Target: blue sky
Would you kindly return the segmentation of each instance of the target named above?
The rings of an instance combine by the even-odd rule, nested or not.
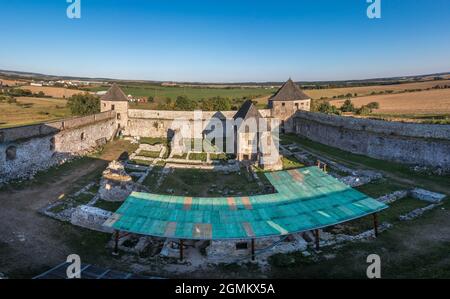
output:
[[[355,79],[430,73],[450,71],[450,0],[382,0],[382,19],[371,20],[366,17],[367,0],[287,0],[283,1],[225,0],[193,1],[163,0],[81,0],[81,19],[71,20],[66,17],[66,0],[0,0],[0,30],[1,34],[0,69],[6,69],[63,75],[133,79],[218,82],[261,81],[282,81],[290,77],[298,81]]]

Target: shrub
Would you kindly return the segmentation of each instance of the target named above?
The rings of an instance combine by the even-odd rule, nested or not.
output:
[[[340,115],[341,113],[333,104],[333,106],[328,102],[323,102],[325,103],[321,103],[318,108],[318,112],[329,114],[333,114]]]
[[[371,102],[366,105],[366,106],[371,109],[378,109],[380,108],[380,104],[377,102]]]
[[[232,106],[232,101],[228,98],[218,96],[211,98],[207,99],[203,99],[201,102],[201,109],[207,111],[226,111],[231,110]]]
[[[73,115],[81,115],[81,116],[85,115],[94,114],[100,112],[100,102],[99,98],[90,94],[87,93],[83,94],[78,94],[71,96],[68,100],[67,105]]]
[[[7,97],[7,100],[6,100],[8,104],[12,104],[17,103],[17,102],[16,98],[12,97]]]
[[[356,114],[359,115],[367,115],[371,113],[372,111],[373,110],[368,107],[369,106],[363,105],[361,108],[357,109]]]
[[[350,99],[347,99],[344,103],[341,108],[340,108],[342,112],[354,112],[355,110],[355,108],[353,104]]]
[[[269,260],[270,260],[271,264],[277,267],[286,267],[294,265],[296,263],[296,259],[291,255],[285,254],[276,254],[272,256],[271,256]]]
[[[177,110],[190,111],[194,110],[197,106],[197,105],[196,101],[192,100],[185,96],[178,96],[175,103],[175,107]]]

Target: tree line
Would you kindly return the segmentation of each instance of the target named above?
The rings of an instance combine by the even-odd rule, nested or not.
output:
[[[178,96],[175,101],[168,97],[162,102],[158,104],[157,109],[162,110],[192,111],[196,109],[207,111],[223,111],[236,110],[244,103],[247,98],[234,99],[232,100],[228,98],[218,96],[200,100],[201,101],[194,100],[184,95],[182,96]],[[68,100],[67,105],[73,115],[87,115],[97,113],[100,111],[100,100],[97,96],[86,93],[84,94],[78,94],[71,96]],[[155,99],[152,97],[148,97],[148,102],[153,103]]]
[[[206,111],[222,111],[237,110],[247,99],[247,97],[232,99],[226,97],[218,96],[213,97],[199,100],[194,100],[184,95],[178,96],[174,101],[172,98],[168,97],[158,104],[157,109],[162,110],[169,110],[190,111],[197,110],[195,109]],[[148,102],[152,104],[155,100],[154,97],[148,97]]]
[[[379,109],[381,105],[377,102],[371,102],[366,105],[362,105],[360,108],[356,108],[350,99],[347,99],[341,107],[337,108],[336,106],[332,105],[328,102],[317,103],[316,101],[313,101],[312,106],[312,111],[319,112],[327,114],[331,114],[340,115],[345,112],[346,113],[352,113],[358,115],[368,115],[372,113],[373,109]]]

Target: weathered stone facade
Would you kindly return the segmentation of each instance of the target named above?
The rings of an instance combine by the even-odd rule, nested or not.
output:
[[[112,161],[108,166],[106,170],[103,172],[99,190],[99,195],[102,200],[114,202],[121,202],[125,200],[133,191],[144,191],[142,186],[138,184],[133,181],[131,176],[125,171],[125,167],[121,162],[117,161]]]
[[[94,149],[99,146],[104,144],[113,137],[116,129],[115,113],[111,111],[89,116],[48,123],[4,129],[0,129],[0,183],[13,179],[30,177],[39,170],[43,170],[63,162],[75,156],[81,155]]]
[[[71,216],[71,224],[79,226],[84,227],[89,229],[103,232],[112,233],[113,229],[109,227],[102,225],[108,218],[112,216],[112,212],[107,211],[94,207],[85,205],[81,205],[75,209]]]
[[[224,122],[231,119],[236,111],[226,111],[210,112],[204,111],[200,114],[196,115],[193,111],[174,111],[150,110],[128,109],[128,122],[124,132],[125,135],[145,137],[172,137],[175,130],[179,130],[182,136],[199,139],[203,137],[204,132],[211,129],[211,126],[216,125],[217,120],[221,120]],[[198,119],[202,120],[201,127],[200,125],[197,129],[194,124],[194,119]]]
[[[271,111],[271,116],[277,118],[280,122],[280,133],[290,133],[294,132],[294,122],[293,117],[297,111],[303,110],[304,111],[310,111],[310,107],[311,101],[310,97],[306,94],[290,79],[289,79],[273,96],[269,98],[268,107]]]
[[[289,101],[283,102],[275,101],[270,104],[271,110],[273,116],[280,120],[280,129],[281,133],[290,133],[294,132],[294,121],[292,117],[297,111],[301,110],[310,111],[310,104],[311,100],[303,100],[301,101]]]
[[[379,159],[408,164],[416,164],[442,168],[448,171],[450,167],[450,125],[440,125],[405,123],[347,117],[298,111],[294,118],[294,127],[296,134],[314,141],[354,153],[360,154]]]

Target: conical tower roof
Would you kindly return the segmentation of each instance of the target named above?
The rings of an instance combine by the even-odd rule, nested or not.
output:
[[[306,100],[311,98],[303,92],[289,77],[289,80],[283,84],[283,85],[270,99],[270,100],[275,101],[287,101],[302,100]]]
[[[128,99],[124,92],[121,89],[115,82],[111,87],[107,92],[107,93],[102,96],[101,99],[101,100],[108,101],[128,101]]]

